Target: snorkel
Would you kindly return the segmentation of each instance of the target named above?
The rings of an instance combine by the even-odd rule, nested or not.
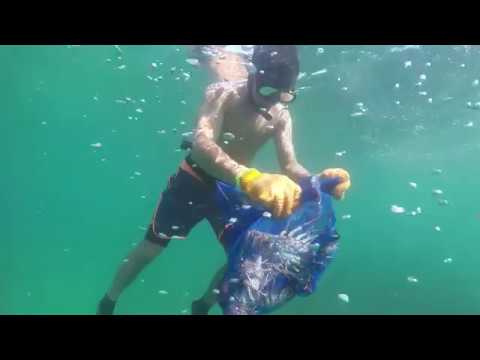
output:
[[[248,91],[250,100],[257,110],[266,120],[271,120],[272,116],[268,113],[268,109],[276,104],[281,103],[287,105],[291,103],[296,99],[295,86],[299,71],[299,64],[297,52],[295,45],[257,45],[254,52],[251,63],[247,65],[248,74]]]

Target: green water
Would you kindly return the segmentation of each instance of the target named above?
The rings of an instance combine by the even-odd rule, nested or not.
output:
[[[328,167],[343,167],[351,171],[353,186],[344,202],[336,204],[339,231],[342,235],[340,252],[311,297],[295,299],[276,313],[280,314],[476,314],[480,312],[479,263],[480,208],[479,199],[480,112],[466,108],[466,101],[480,102],[480,88],[471,83],[480,76],[479,47],[429,46],[391,53],[392,46],[323,46],[325,53],[317,55],[317,46],[301,46],[301,70],[310,74],[325,67],[329,72],[300,80],[298,86],[312,86],[301,93],[292,108],[298,159],[313,172]],[[119,263],[134,244],[140,241],[168,176],[175,171],[184,154],[176,151],[182,133],[192,128],[208,77],[205,71],[185,63],[188,53],[182,46],[123,46],[121,55],[113,46],[87,46],[72,47],[66,46],[0,46],[1,161],[2,165],[0,223],[0,314],[93,314]],[[124,294],[117,307],[117,314],[182,314],[206,288],[214,272],[225,260],[222,250],[205,222],[193,230],[188,240],[175,242],[154,262]],[[266,171],[278,170],[273,146],[269,144],[258,156],[254,165]],[[416,216],[392,213],[389,208],[395,203],[410,212],[420,206],[423,213]],[[439,206],[431,189],[442,189],[449,206]],[[368,109],[362,117],[350,117],[359,110],[358,101]],[[133,98],[137,104],[118,104],[115,99]],[[345,304],[336,297],[340,293],[349,294],[350,302]],[[192,76],[187,82],[179,71],[181,67]],[[421,74],[428,76],[421,86],[416,86]],[[147,76],[164,76],[156,83]],[[415,284],[406,280],[410,275],[418,279]],[[431,173],[435,168],[444,170],[440,175]],[[150,63],[164,63],[155,70]],[[411,60],[413,66],[405,68],[404,62]],[[410,188],[409,182],[418,183],[417,189]],[[101,149],[89,146],[100,141]],[[168,295],[158,294],[159,289],[168,291]],[[221,314],[216,306],[211,313]]]

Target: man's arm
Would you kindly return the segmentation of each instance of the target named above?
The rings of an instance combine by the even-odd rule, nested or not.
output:
[[[213,85],[206,89],[206,98],[201,108],[194,137],[192,149],[192,154],[194,158],[205,171],[214,168],[221,180],[234,184],[236,176],[242,171],[246,169],[246,167],[237,163],[227,154],[223,150],[216,142],[220,135],[223,122],[225,105],[236,95],[232,90],[226,90]]]
[[[224,45],[187,45],[187,47],[191,52],[197,56],[201,64],[204,65],[213,77],[214,82],[225,81],[234,81],[243,80],[248,77],[248,73],[244,63],[245,61],[241,55],[224,50]],[[206,56],[201,54],[203,49],[201,48],[208,47],[214,50],[214,54]]]
[[[292,120],[289,111],[281,111],[281,119],[275,135],[275,141],[279,162],[283,173],[284,173],[293,180],[297,182],[303,177],[310,176],[310,173],[304,167],[300,165],[296,158],[293,142],[292,127]]]
[[[241,190],[247,194],[251,200],[259,203],[268,209],[272,210],[274,216],[288,216],[297,205],[300,197],[301,191],[300,187],[287,176],[283,175],[262,173],[255,169],[249,169],[230,158],[216,142],[221,132],[225,108],[229,101],[234,101],[235,91],[220,89],[212,91],[216,85],[212,85],[207,91],[207,98],[201,110],[195,135],[192,150],[193,159],[206,171],[215,172],[215,176],[224,181],[235,184],[238,176]]]

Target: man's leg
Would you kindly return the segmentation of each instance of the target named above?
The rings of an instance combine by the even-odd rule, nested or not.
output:
[[[108,315],[113,313],[116,302],[122,293],[135,279],[146,266],[159,255],[168,244],[171,238],[187,237],[192,228],[204,218],[205,199],[211,199],[206,186],[183,169],[179,169],[176,174],[170,177],[165,191],[163,191],[149,227],[142,242],[130,253],[119,268],[110,289],[100,302],[98,307],[97,314]]]
[[[165,247],[164,245],[157,244],[147,240],[144,240],[133,249],[123,261],[116,274],[111,287],[100,302],[98,306],[97,313],[99,315],[111,315],[113,314],[116,302],[125,289],[131,284],[144,269],[149,264],[161,253]]]
[[[201,298],[192,302],[192,315],[207,315],[210,309],[217,303],[218,299],[218,294],[213,290],[219,289],[222,280],[226,269],[226,264],[217,271],[210,283],[209,287]]]

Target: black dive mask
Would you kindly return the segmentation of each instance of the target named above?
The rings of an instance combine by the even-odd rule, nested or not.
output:
[[[288,66],[284,64],[276,64],[274,65],[266,66],[260,69],[255,69],[254,73],[257,92],[259,96],[266,100],[267,103],[273,104],[277,103],[288,104],[292,102],[296,99],[295,86],[298,74],[297,74]]]

